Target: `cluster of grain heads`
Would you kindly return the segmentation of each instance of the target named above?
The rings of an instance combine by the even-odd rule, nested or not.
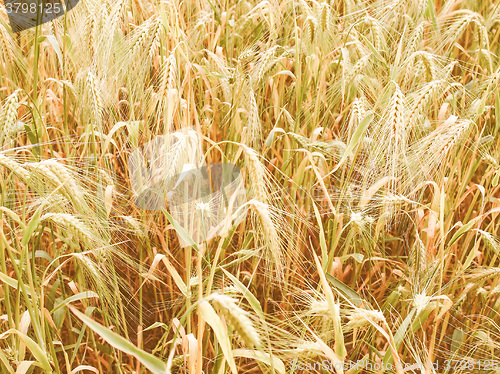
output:
[[[322,316],[324,317],[329,315],[329,308],[328,303],[326,299],[320,295],[317,296],[319,297],[313,297],[307,294],[306,295],[308,296],[306,300],[307,300],[307,304],[308,308],[307,313],[317,316]]]
[[[177,89],[177,82],[178,78],[177,67],[177,62],[173,51],[165,60],[161,67],[160,78],[160,92],[168,92],[173,89]]]
[[[28,212],[34,213],[40,206],[44,206],[48,210],[54,211],[55,210],[62,212],[66,211],[71,210],[71,202],[67,198],[62,195],[58,194],[49,194],[48,196],[44,196],[40,197],[29,204],[28,208]]]
[[[356,329],[367,328],[373,324],[386,323],[385,317],[381,311],[364,309],[356,308],[350,312],[348,316],[348,320],[347,327],[349,328]]]
[[[53,159],[37,162],[27,163],[26,166],[32,173],[32,180],[37,181],[41,184],[52,185],[54,189],[58,190],[81,211],[85,209],[86,203],[84,200],[84,195],[78,182],[72,172],[69,171],[68,167]]]
[[[374,222],[374,218],[370,216],[364,212],[352,212],[350,216],[349,223],[353,225],[355,230],[359,232],[364,233],[368,232],[369,230],[370,225]]]
[[[414,97],[413,101],[412,106],[409,112],[409,121],[411,125],[416,126],[425,121],[426,117],[422,117],[422,113],[428,113],[430,106],[439,96],[443,91],[443,87],[445,87],[447,83],[445,80],[433,80],[426,84]]]
[[[439,127],[430,133],[415,144],[415,148],[412,156],[419,159],[418,164],[422,172],[427,176],[435,168],[439,166],[449,156],[452,149],[465,139],[468,134],[473,130],[474,124],[471,120],[464,119],[460,120],[455,116],[452,116]]]
[[[103,119],[104,109],[103,97],[99,81],[95,74],[90,71],[89,70],[84,78],[84,86],[85,94],[90,105],[92,116],[89,120],[95,123],[98,130],[101,130],[101,123]]]
[[[430,23],[425,20],[421,20],[418,24],[411,32],[406,42],[405,47],[405,56],[410,56],[418,50],[420,50],[425,30],[427,28],[431,27]],[[408,67],[408,71],[412,71]]]
[[[85,19],[84,25],[84,29],[83,27],[84,33],[83,38],[84,44],[88,49],[91,56],[94,54],[96,46],[96,31],[98,27],[98,22],[96,18],[96,14],[90,11]]]
[[[216,307],[219,312],[224,316],[229,326],[231,326],[238,334],[248,348],[253,349],[260,349],[262,344],[260,335],[249,316],[249,313],[243,309],[238,305],[238,300],[225,294],[213,293],[208,298]]]
[[[421,282],[421,279],[425,273],[428,265],[427,256],[424,244],[419,235],[417,231],[415,234],[415,240],[413,244],[410,249],[409,258],[409,265],[412,273],[414,277],[414,282],[419,283]]]
[[[293,239],[297,224],[303,221],[295,208],[295,204],[276,182],[275,178],[263,164],[255,150],[245,145],[239,144],[243,151],[245,164],[247,193],[249,200],[247,205],[251,213],[257,247],[266,249],[265,257],[268,261],[269,266],[277,271],[279,276],[283,275],[285,259],[294,259],[299,254],[292,248],[288,248],[286,243]]]
[[[11,87],[12,91],[24,82],[28,82],[30,75],[26,62],[22,55],[22,51],[17,42],[8,25],[8,22],[0,12],[1,17],[0,20],[0,74],[0,84],[5,87]]]
[[[269,183],[269,177],[265,167],[261,161],[257,152],[253,149],[245,145],[241,145],[245,158],[245,163],[247,171],[248,184],[250,188],[250,193],[254,196],[256,200],[264,204],[268,203],[270,198],[268,189]]]
[[[29,183],[30,177],[30,173],[22,164],[18,162],[12,157],[8,156],[4,153],[0,153],[0,164],[11,173],[13,173],[21,179],[25,183]]]
[[[259,114],[259,110],[257,104],[254,91],[253,91],[251,83],[246,79],[243,82],[243,86],[242,90],[245,93],[243,97],[243,102],[246,103],[246,117],[243,122],[246,124],[245,129],[245,136],[244,143],[253,148],[257,148],[260,141],[261,135],[261,126]]]
[[[73,238],[84,243],[92,243],[100,239],[83,221],[76,217],[70,214],[64,213],[45,213],[40,219],[42,222],[46,220],[50,221],[64,229],[67,233],[71,233]]]
[[[386,113],[382,118],[383,127],[381,128],[382,138],[387,139],[387,143],[383,145],[383,152],[379,161],[381,164],[385,160],[388,164],[384,175],[389,174],[392,178],[397,176],[396,170],[400,168],[400,163],[406,159],[408,138],[411,133],[411,128],[408,127],[405,116],[405,98],[399,86],[395,84],[395,88],[388,105]]]
[[[141,58],[143,51],[147,52],[147,56],[151,59],[155,55],[156,55],[159,44],[160,35],[161,29],[161,22],[160,17],[151,17],[140,25],[134,32],[134,35],[131,40],[132,44],[131,51],[132,54]]]
[[[7,31],[6,27],[0,22],[0,43],[2,54],[2,59],[6,65],[13,66],[16,62],[15,50],[16,46],[11,34]],[[4,71],[7,76],[7,73],[4,69]],[[3,68],[3,63],[2,66]]]
[[[493,179],[492,180],[492,186],[495,187],[497,186],[499,181],[500,175],[500,165],[494,157],[493,157],[489,154],[485,153],[483,156],[483,160],[493,169],[494,175]]]
[[[3,106],[0,110],[0,124],[1,128],[0,133],[0,146],[4,146],[6,142],[15,136],[19,132],[24,129],[24,123],[18,121],[19,101],[19,96],[20,90],[17,90],[7,97]]]
[[[267,250],[266,252],[268,263],[271,267],[275,267],[278,274],[283,275],[284,256],[285,257],[283,245],[280,236],[282,234],[276,224],[277,220],[270,208],[269,204],[264,203],[256,199],[252,199],[247,203],[251,210],[257,218],[256,230],[261,238],[256,243],[263,243]]]
[[[139,373],[146,369],[155,373],[248,372],[289,372],[291,359],[309,363],[365,359],[369,362],[425,362],[450,358],[495,359],[498,355],[499,262],[498,200],[499,62],[499,5],[494,2],[409,0],[403,1],[249,1],[205,2],[80,0],[79,5],[64,18],[15,35],[10,31],[5,6],[0,6],[0,182],[1,198],[0,266],[2,327],[0,372],[36,371],[35,364],[56,372],[81,371]],[[179,213],[171,203],[162,205],[171,215],[137,207],[134,188],[159,187],[202,153],[209,163],[228,162],[243,164],[250,214],[225,234],[196,245],[181,245],[178,221],[165,219]],[[125,166],[129,151],[175,130],[190,127],[205,140],[201,145],[186,135],[164,143],[140,165],[151,168],[139,178]],[[193,202],[194,215],[212,215],[212,199]],[[39,353],[24,336],[43,348]],[[14,328],[24,335],[10,335]]]
[[[466,28],[472,25],[475,29],[475,40],[478,45],[480,49],[489,44],[488,41],[488,33],[484,24],[484,20],[482,16],[469,10],[463,10],[455,13],[449,19],[445,19],[444,22],[451,22],[446,34],[450,43],[457,39],[461,37]]]

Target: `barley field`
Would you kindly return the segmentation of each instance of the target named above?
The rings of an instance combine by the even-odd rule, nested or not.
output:
[[[0,373],[212,373],[397,373],[500,373],[500,1],[494,0],[241,0],[82,0],[62,17],[16,33],[10,27],[7,1],[0,5]],[[214,164],[231,176],[217,179]],[[207,181],[209,186],[199,194],[194,190]],[[154,158],[133,158],[143,151]]]

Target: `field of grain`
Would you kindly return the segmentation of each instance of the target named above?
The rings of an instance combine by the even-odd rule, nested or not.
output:
[[[263,0],[81,0],[66,16],[14,34],[3,3],[0,7],[0,373],[213,373],[398,373],[500,373],[500,95],[500,2],[496,0]],[[198,159],[206,164],[233,165],[241,188],[236,209],[227,208],[220,194],[182,206],[168,199],[167,183],[188,183],[183,172],[196,170]],[[153,176],[143,183],[130,156],[165,136],[177,140],[160,149],[161,161],[145,165]],[[154,183],[162,191],[153,204],[143,191]],[[227,222],[216,232],[211,223]]]

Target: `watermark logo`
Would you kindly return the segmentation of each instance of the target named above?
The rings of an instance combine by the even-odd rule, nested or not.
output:
[[[63,15],[71,10],[78,4],[79,0],[65,0],[64,4],[59,0],[4,0],[4,3],[9,20],[11,25],[12,31],[16,33],[25,30],[32,28],[55,19]]]
[[[201,142],[196,131],[192,129],[186,129],[157,137],[132,152],[129,158],[129,173],[136,206],[146,210],[168,210],[185,232],[177,234],[182,246],[190,245],[183,234],[186,234],[197,244],[223,234],[246,217],[247,211],[246,207],[247,197],[239,167],[230,163],[206,163],[201,148]]]

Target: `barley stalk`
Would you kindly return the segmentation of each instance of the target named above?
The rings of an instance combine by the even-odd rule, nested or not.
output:
[[[249,317],[249,313],[238,306],[236,299],[226,295],[215,293],[208,298],[215,304],[225,317],[230,325],[237,331],[239,335],[248,347],[252,349],[259,349],[261,346],[261,341],[260,336]]]
[[[62,227],[71,232],[84,243],[89,243],[95,242],[96,238],[95,234],[93,234],[90,228],[78,218],[70,214],[64,213],[47,213],[42,215],[40,219],[42,221],[48,220]]]

